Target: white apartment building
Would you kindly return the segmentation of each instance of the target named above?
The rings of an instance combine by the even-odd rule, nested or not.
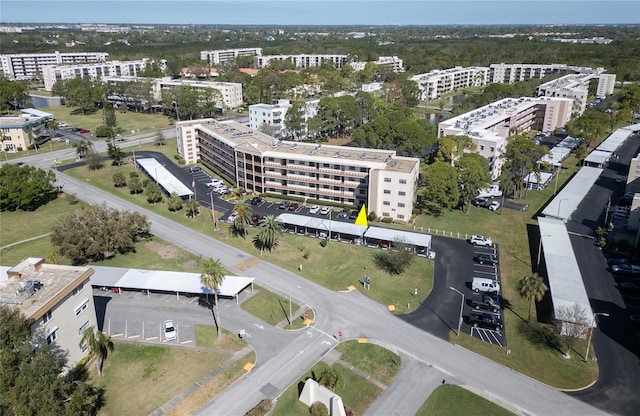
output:
[[[79,77],[84,78],[86,77],[92,80],[96,80],[105,77],[119,77],[124,76],[135,77],[146,68],[149,58],[142,58],[144,59],[133,61],[112,61],[93,63],[60,66],[56,65],[44,66],[42,71],[42,75],[46,91],[51,91],[54,84],[58,81],[71,79]]]
[[[30,110],[33,114],[23,113],[19,115],[15,115],[0,117],[0,129],[2,137],[2,146],[1,150],[10,153],[26,150],[34,144],[35,140],[47,133],[46,121],[53,118],[53,115],[35,110]]]
[[[285,121],[285,117],[288,110],[291,106],[291,101],[284,99],[280,99],[277,104],[271,105],[262,103],[249,106],[249,128],[257,130],[264,124],[272,125],[276,128],[276,132],[284,132],[287,128]],[[305,101],[303,119],[306,121],[317,115],[317,108],[320,100],[313,100]]]
[[[535,98],[524,97],[520,98],[506,98],[467,113],[443,121],[438,124],[438,137],[449,135],[467,135],[472,139],[477,151],[489,161],[491,178],[496,179],[500,174],[504,162],[502,156],[505,150],[508,137],[513,134],[526,132],[534,128],[546,131],[551,131],[566,124],[570,119],[573,100],[565,98],[551,98],[541,97]]]
[[[260,69],[268,66],[271,60],[281,60],[279,61],[289,60],[298,68],[317,67],[328,61],[332,63],[335,68],[342,68],[347,62],[347,55],[338,55],[340,54],[332,55],[328,54],[322,55],[314,55],[301,54],[297,55],[274,55],[254,56],[254,67]]]
[[[375,64],[379,66],[387,66],[391,68],[396,73],[400,72],[404,72],[403,60],[396,56],[381,56],[375,61],[371,61]],[[351,65],[355,71],[359,71],[363,70],[368,62],[361,61],[356,62],[352,62],[348,65]]]
[[[218,122],[212,119],[177,122],[178,150],[187,163],[195,163],[198,159],[220,172],[237,185],[251,192],[301,197],[328,202],[358,206],[365,204],[370,211],[375,211],[380,216],[405,221],[410,219],[416,198],[420,159],[397,156],[395,151],[323,145],[279,140],[235,122]]]
[[[223,104],[225,108],[236,108],[242,106],[243,102],[242,87],[242,83],[218,82],[202,81],[198,80],[172,79],[168,77],[162,78],[148,78],[125,76],[119,77],[103,77],[102,80],[107,83],[120,82],[137,82],[148,81],[151,85],[151,92],[155,101],[162,101],[162,91],[175,87],[188,86],[197,89],[216,89],[221,93],[223,100]]]
[[[538,96],[571,98],[574,102],[572,111],[574,116],[582,115],[585,109],[588,100],[589,88],[590,83],[597,81],[597,96],[605,96],[612,93],[616,78],[616,74],[605,74],[596,71],[589,73],[570,74],[543,84],[539,85],[536,92]]]
[[[616,74],[608,74],[600,73],[598,76],[598,84],[596,94],[597,97],[604,97],[608,95],[613,93],[616,81]]]
[[[511,83],[523,81],[527,81],[531,79],[540,79],[557,72],[569,70],[568,66],[564,64],[533,64],[525,63],[507,64],[502,63],[498,64],[491,64],[489,68],[489,75],[487,79],[487,83]]]
[[[246,48],[230,49],[220,50],[200,51],[200,60],[208,62],[212,64],[218,64],[226,62],[232,59],[235,59],[241,56],[262,56],[262,48],[255,47],[253,48]]]
[[[442,70],[433,70],[428,73],[415,75],[409,79],[417,83],[421,94],[421,100],[426,101],[435,99],[449,92],[470,87],[477,87],[485,85],[488,81],[489,69],[486,67],[458,67]]]
[[[27,258],[13,268],[0,268],[0,303],[16,307],[24,314],[34,336],[35,345],[54,344],[68,353],[68,368],[73,367],[89,352],[86,344],[80,345],[84,330],[91,326],[97,327],[97,323],[90,278],[94,271],[89,267],[79,267],[48,264],[41,258]]]
[[[66,65],[86,63],[106,62],[109,53],[99,52],[85,52],[63,53],[57,51],[53,53],[15,54],[0,54],[0,68],[5,77],[12,80],[28,80],[38,78],[43,71],[44,67],[50,65]]]

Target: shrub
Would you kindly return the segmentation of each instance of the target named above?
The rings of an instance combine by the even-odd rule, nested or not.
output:
[[[320,242],[320,246],[323,247],[323,248],[327,246],[328,242],[328,240],[326,239],[322,239]]]
[[[305,259],[308,259],[310,255],[310,252],[307,250],[306,250],[303,255],[304,260]]]
[[[268,415],[271,411],[273,406],[272,401],[268,399],[263,399],[262,401],[248,412],[244,415],[247,416],[264,416]]]
[[[371,211],[368,215],[368,221],[375,221],[377,217],[377,213],[376,215],[375,211]]]
[[[389,217],[384,217],[382,220],[383,223],[393,223],[393,218]]]
[[[139,177],[139,175],[137,171],[132,171],[134,172],[129,172],[129,177],[131,178],[135,178]]]
[[[127,185],[126,179],[123,173],[119,172],[115,173],[112,177],[114,184],[115,187],[123,187]]]
[[[96,137],[107,137],[109,134],[109,130],[106,126],[102,125],[96,128],[95,133]]]
[[[329,412],[326,406],[322,403],[317,401],[312,404],[309,409],[310,413],[311,416],[329,416]]]

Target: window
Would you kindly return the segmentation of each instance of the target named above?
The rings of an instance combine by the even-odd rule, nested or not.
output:
[[[89,320],[87,320],[78,330],[78,334],[81,335],[82,335],[85,330],[89,327]]]
[[[52,319],[52,314],[51,309],[44,314],[42,318],[43,322],[43,323],[47,323],[48,321]]]
[[[81,349],[83,353],[86,353],[88,349],[88,345],[86,342],[81,345]]]
[[[75,315],[77,316],[84,312],[87,308],[87,307],[89,300],[90,299],[85,299],[79,306],[75,308]]]
[[[398,207],[400,208],[404,208],[405,207],[405,203],[398,203]]]
[[[398,214],[397,217],[399,219],[404,219],[405,217],[404,215],[400,214]]]
[[[384,217],[388,217],[391,215],[387,212],[383,212],[382,215]]]
[[[493,147],[490,147],[491,152],[495,152],[495,147],[491,146]]]
[[[399,191],[399,196],[406,196],[406,192],[402,191]]]
[[[389,178],[385,177],[384,180],[384,182],[391,182],[391,178]]]
[[[56,341],[57,337],[57,333],[58,327],[55,327],[48,335],[46,338],[47,344],[49,345],[55,341]]]
[[[480,145],[480,149],[481,151],[484,150],[484,145]]]
[[[401,184],[405,184],[407,183],[406,179],[400,179],[399,182]]]
[[[391,192],[391,190],[389,190],[385,189],[384,192],[384,194],[390,194]]]
[[[388,206],[390,205],[390,201],[383,201],[383,205]]]
[[[82,283],[75,288],[74,288],[72,292],[72,296],[76,296],[80,291],[82,291],[84,284],[85,283]]]

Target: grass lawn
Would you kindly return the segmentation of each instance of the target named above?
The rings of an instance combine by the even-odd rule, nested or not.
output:
[[[198,347],[209,348],[215,348],[219,350],[231,350],[236,351],[242,349],[246,344],[238,338],[236,334],[230,332],[224,329],[222,331],[222,337],[219,341],[217,338],[217,331],[215,326],[207,325],[195,325],[195,332],[196,344]],[[220,316],[222,320],[224,315]]]
[[[252,296],[241,304],[241,308],[266,322],[271,325],[275,326],[282,321],[289,319],[289,300],[282,297],[259,286],[253,288],[258,292]],[[292,313],[296,312],[300,306],[291,301],[291,309]]]
[[[336,371],[344,381],[343,387],[336,389],[335,393],[340,395],[346,408],[352,411],[357,415],[362,415],[376,398],[383,392],[380,388],[338,364],[335,364],[330,367]],[[306,379],[312,376],[312,373],[317,375],[321,373],[323,369],[329,367],[325,362],[320,362],[315,365],[296,382],[287,389],[278,399],[275,409],[271,416],[307,415],[309,411],[305,404],[298,400],[299,395]]]
[[[436,416],[440,415],[445,416],[480,415],[505,416],[514,414],[499,406],[459,386],[446,384],[436,388],[417,413],[417,416]]]
[[[227,351],[207,350],[142,345],[131,343],[116,343],[114,351],[110,354],[103,367],[103,376],[100,380],[95,373],[95,365],[89,366],[93,383],[106,388],[106,404],[100,412],[101,415],[147,415],[171,398],[205,375],[209,373],[229,359],[233,353]]]
[[[398,373],[401,367],[401,360],[398,355],[378,345],[366,343],[360,343],[356,340],[350,340],[339,345],[335,348],[342,353],[340,359],[351,364],[360,370],[370,375],[383,384],[389,385]]]

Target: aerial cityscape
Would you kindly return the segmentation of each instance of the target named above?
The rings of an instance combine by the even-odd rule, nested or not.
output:
[[[633,1],[494,2],[490,1],[134,1],[8,1],[0,5],[0,415],[427,415],[500,414],[635,415],[640,404],[640,3]]]

